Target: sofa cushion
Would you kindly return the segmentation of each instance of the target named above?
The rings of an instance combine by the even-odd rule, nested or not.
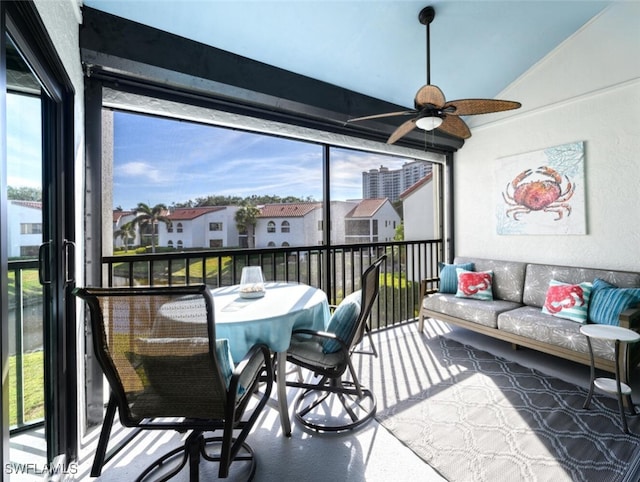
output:
[[[484,300],[493,300],[492,285],[492,281],[493,271],[486,271],[478,272],[457,268],[458,286],[456,293],[456,297]]]
[[[470,263],[454,264],[438,263],[440,272],[439,277],[439,291],[442,293],[456,293],[458,284],[457,269],[459,268],[470,271],[474,271],[474,264]]]
[[[509,301],[522,304],[523,292],[526,268],[527,264],[522,262],[504,261],[479,258],[461,257],[456,257],[455,263],[474,263],[475,271],[493,271],[493,284],[492,289],[494,299]]]
[[[640,302],[640,288],[619,288],[599,278],[594,281],[589,311],[589,321],[600,324],[619,325],[619,315],[625,310],[629,308],[636,307]]]
[[[580,331],[581,324],[565,319],[542,313],[538,307],[526,306],[502,313],[498,317],[498,328],[502,331],[520,335],[531,339],[587,354],[589,353],[586,338]],[[593,339],[592,343],[595,356],[611,360],[614,360],[614,344],[605,340]]]
[[[545,302],[547,289],[551,280],[553,279],[564,282],[574,284],[586,281],[593,282],[596,278],[600,278],[608,282],[624,288],[640,286],[640,274],[621,271],[613,271],[551,265],[529,264],[526,268],[526,274],[523,299],[524,304],[541,308]],[[476,269],[482,269],[477,266]]]
[[[518,303],[501,300],[484,301],[457,297],[453,294],[436,293],[425,298],[422,305],[425,309],[444,314],[494,328],[496,328],[498,316],[501,313],[522,306]]]
[[[591,291],[593,286],[591,282],[584,282],[577,284],[572,284],[551,280],[547,292],[544,306],[542,308],[543,313],[566,319],[580,323],[586,323],[589,303]]]

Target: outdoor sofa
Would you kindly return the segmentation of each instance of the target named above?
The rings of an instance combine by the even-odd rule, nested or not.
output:
[[[514,348],[525,347],[584,364],[589,365],[590,359],[586,337],[580,333],[581,324],[597,322],[616,325],[637,330],[640,325],[640,273],[576,267],[560,266],[468,257],[457,257],[452,265],[441,265],[440,278],[421,282],[422,305],[419,314],[419,332],[423,331],[424,318],[434,318],[512,343]],[[615,369],[614,343],[592,339],[596,367],[614,373]],[[625,375],[640,362],[640,343],[630,346],[627,367],[622,367]],[[470,284],[470,295],[459,291],[465,286],[456,286],[458,274],[471,278],[482,279],[480,287]],[[487,276],[484,272],[492,272],[489,281],[490,299],[484,299],[475,292],[487,286]],[[582,308],[584,319],[576,321],[573,311]],[[553,291],[567,294],[564,300],[554,300]],[[563,314],[565,307],[573,303],[572,309]],[[578,297],[577,291],[586,296]],[[471,275],[469,270],[480,274]],[[550,290],[551,285],[560,287]]]

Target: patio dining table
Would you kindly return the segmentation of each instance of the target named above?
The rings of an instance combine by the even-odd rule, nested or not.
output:
[[[215,330],[217,339],[228,338],[232,358],[235,364],[240,362],[255,343],[264,343],[275,353],[276,359],[277,398],[283,432],[287,436],[291,436],[291,427],[288,411],[286,391],[286,356],[293,329],[323,330],[329,315],[329,306],[326,295],[322,290],[303,284],[279,282],[265,283],[265,295],[258,298],[241,298],[239,285],[213,289]],[[155,336],[167,336],[162,331],[170,329],[170,309],[163,315],[168,323],[154,332]],[[206,327],[203,322],[202,336],[207,336]],[[182,323],[188,320],[174,320]]]

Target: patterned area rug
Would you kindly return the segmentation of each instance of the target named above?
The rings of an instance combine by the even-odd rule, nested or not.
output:
[[[637,481],[640,446],[640,417],[627,416],[631,436],[623,434],[616,400],[596,393],[588,411],[582,408],[587,390],[435,334],[417,335],[414,325],[403,336],[384,341],[384,334],[379,340],[380,356],[363,375],[363,380],[373,388],[378,398],[378,421],[450,482],[579,481]]]

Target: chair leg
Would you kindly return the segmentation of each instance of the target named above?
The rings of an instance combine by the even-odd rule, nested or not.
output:
[[[352,353],[371,355],[378,357],[377,350],[373,341],[371,330],[367,322],[364,326],[365,332],[369,340],[371,348],[369,351],[357,350]]]
[[[106,451],[117,407],[114,397],[111,395],[108,403],[107,408],[103,422],[101,431],[91,471],[91,477],[97,477],[101,475],[101,471],[104,464]]]
[[[192,432],[189,436],[186,443],[187,447],[189,462],[190,482],[199,482],[199,477],[200,454],[204,449],[205,442],[202,432]]]

